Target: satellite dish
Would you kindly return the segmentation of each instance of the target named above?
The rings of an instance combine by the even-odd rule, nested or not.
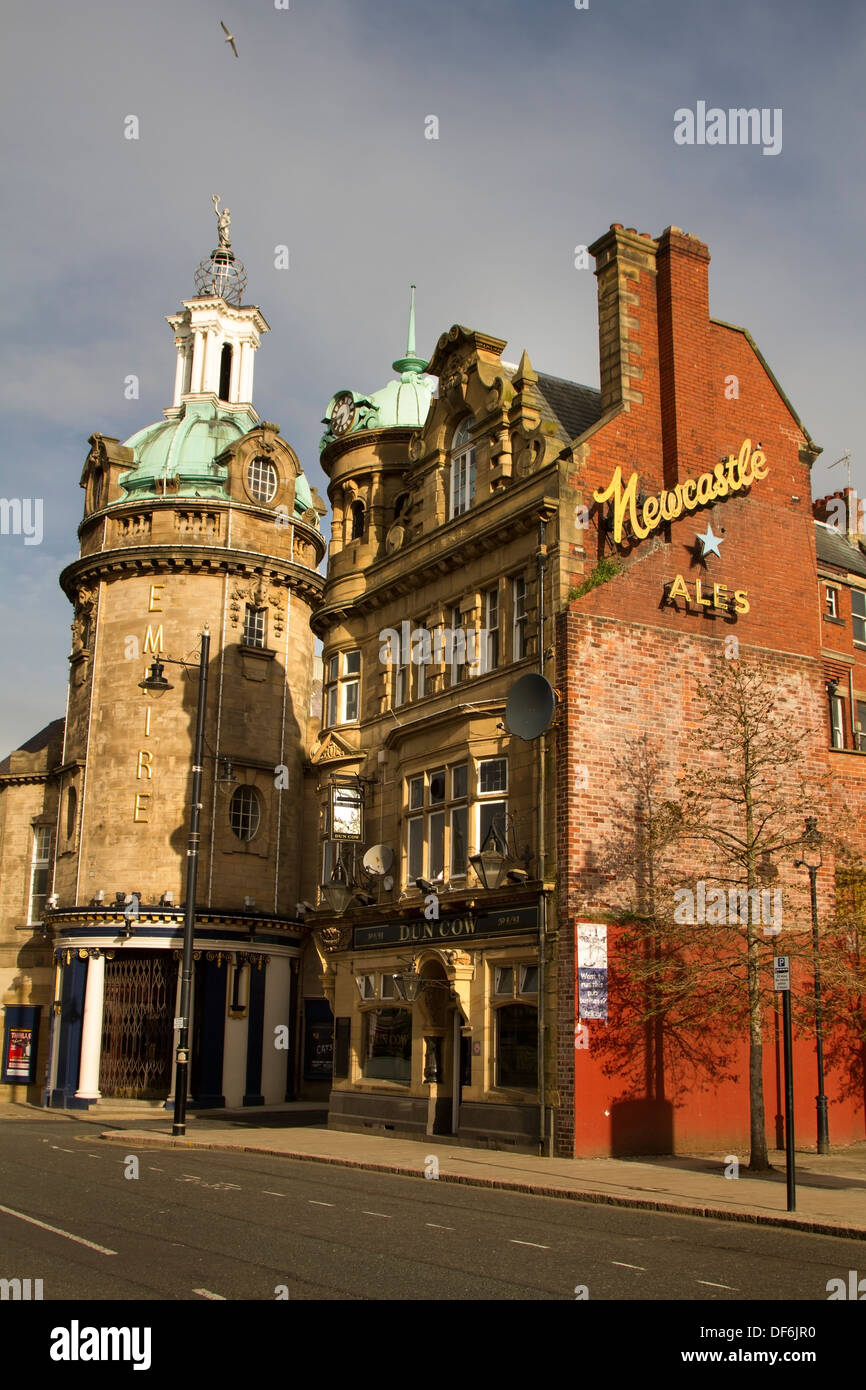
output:
[[[517,680],[508,694],[505,713],[505,721],[508,731],[526,741],[530,741],[538,737],[550,726],[555,712],[556,700],[554,689],[545,677],[536,673],[528,673]]]
[[[382,875],[387,873],[393,863],[393,851],[387,844],[379,844],[372,847],[365,852],[363,859],[363,866],[368,873],[375,875]]]
[[[319,524],[319,515],[314,507],[310,507],[303,512],[300,517],[301,522],[318,528]]]

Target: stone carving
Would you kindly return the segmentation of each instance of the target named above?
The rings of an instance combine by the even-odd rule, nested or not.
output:
[[[330,953],[346,949],[351,941],[352,929],[349,925],[335,926],[319,928],[316,934],[320,940],[326,952]]]

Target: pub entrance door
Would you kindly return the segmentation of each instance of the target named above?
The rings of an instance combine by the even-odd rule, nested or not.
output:
[[[169,1095],[172,1073],[173,1026],[178,970],[178,964],[170,952],[125,951],[106,961],[99,1087],[102,1097],[147,1100],[165,1099]]]

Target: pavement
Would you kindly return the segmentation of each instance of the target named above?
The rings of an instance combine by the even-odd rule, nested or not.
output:
[[[429,1158],[437,1159],[439,1181],[566,1199],[782,1227],[866,1240],[866,1143],[862,1142],[821,1155],[804,1151],[796,1154],[796,1213],[787,1212],[785,1151],[770,1151],[771,1173],[753,1174],[745,1171],[745,1157],[736,1177],[724,1175],[731,1168],[719,1155],[579,1159],[549,1158],[451,1144],[447,1136],[432,1136],[422,1141],[332,1130],[325,1127],[323,1106],[297,1101],[263,1111],[227,1110],[188,1113],[186,1138],[171,1137],[171,1121],[160,1106],[150,1111],[144,1123],[140,1106],[99,1107],[98,1111],[53,1111],[30,1105],[0,1104],[0,1119],[52,1119],[98,1127],[103,1141],[131,1148],[154,1147],[254,1153],[423,1178],[435,1170]]]

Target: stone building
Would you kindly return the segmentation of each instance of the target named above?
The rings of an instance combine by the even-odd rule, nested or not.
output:
[[[668,782],[701,757],[695,721],[697,685],[728,650],[771,662],[812,784],[832,775],[809,471],[819,451],[747,331],[709,316],[707,246],[673,226],[657,238],[616,225],[594,245],[599,299],[600,391],[535,370],[525,350],[516,365],[502,360],[503,340],[456,325],[442,335],[427,366],[411,346],[394,365],[401,381],[369,396],[342,388],[331,398],[321,452],[335,519],[323,604],[313,618],[325,659],[323,729],[312,758],[319,817],[322,887],[316,934],[336,1025],[330,1125],[383,1133],[444,1134],[479,1144],[589,1155],[737,1144],[748,1131],[748,1054],[736,1043],[726,1066],[675,1078],[651,1040],[615,1053],[618,924],[630,905],[610,884],[602,862],[616,828],[613,804],[625,789],[617,757],[644,732],[657,739]],[[530,671],[547,678],[558,693],[555,723],[532,738],[517,737],[505,703],[519,678]],[[863,1106],[839,1065],[826,1078],[834,1142],[863,1137]],[[776,1006],[769,1003],[764,1052],[765,1090],[778,1116],[781,1037]],[[797,1038],[800,1114],[814,1091],[814,1038],[808,1030]],[[800,912],[805,880],[792,857],[768,867]],[[831,913],[834,866],[829,852],[819,880],[821,911]],[[430,375],[439,387],[425,411]]]
[[[325,549],[317,506],[296,455],[274,423],[260,420],[252,404],[254,357],[268,326],[259,308],[242,302],[246,278],[222,223],[219,248],[198,268],[195,294],[169,319],[177,354],[173,399],[163,418],[123,442],[94,433],[81,477],[84,505],[79,557],[59,578],[75,614],[63,745],[13,754],[3,787],[18,837],[32,837],[33,867],[41,855],[53,890],[44,912],[26,883],[27,853],[3,907],[4,945],[42,920],[4,972],[35,962],[32,997],[50,1009],[51,1034],[44,1094],[49,1106],[88,1107],[103,1099],[170,1100],[187,851],[192,750],[203,629],[210,637],[193,982],[191,1099],[200,1106],[257,1105],[295,1096],[300,1080],[301,999],[306,988],[320,994],[314,973],[304,981],[306,929],[296,909],[302,894],[302,770],[310,711],[313,650],[310,616],[321,598],[322,580],[316,571]],[[156,695],[140,685],[159,657],[165,685]]]

